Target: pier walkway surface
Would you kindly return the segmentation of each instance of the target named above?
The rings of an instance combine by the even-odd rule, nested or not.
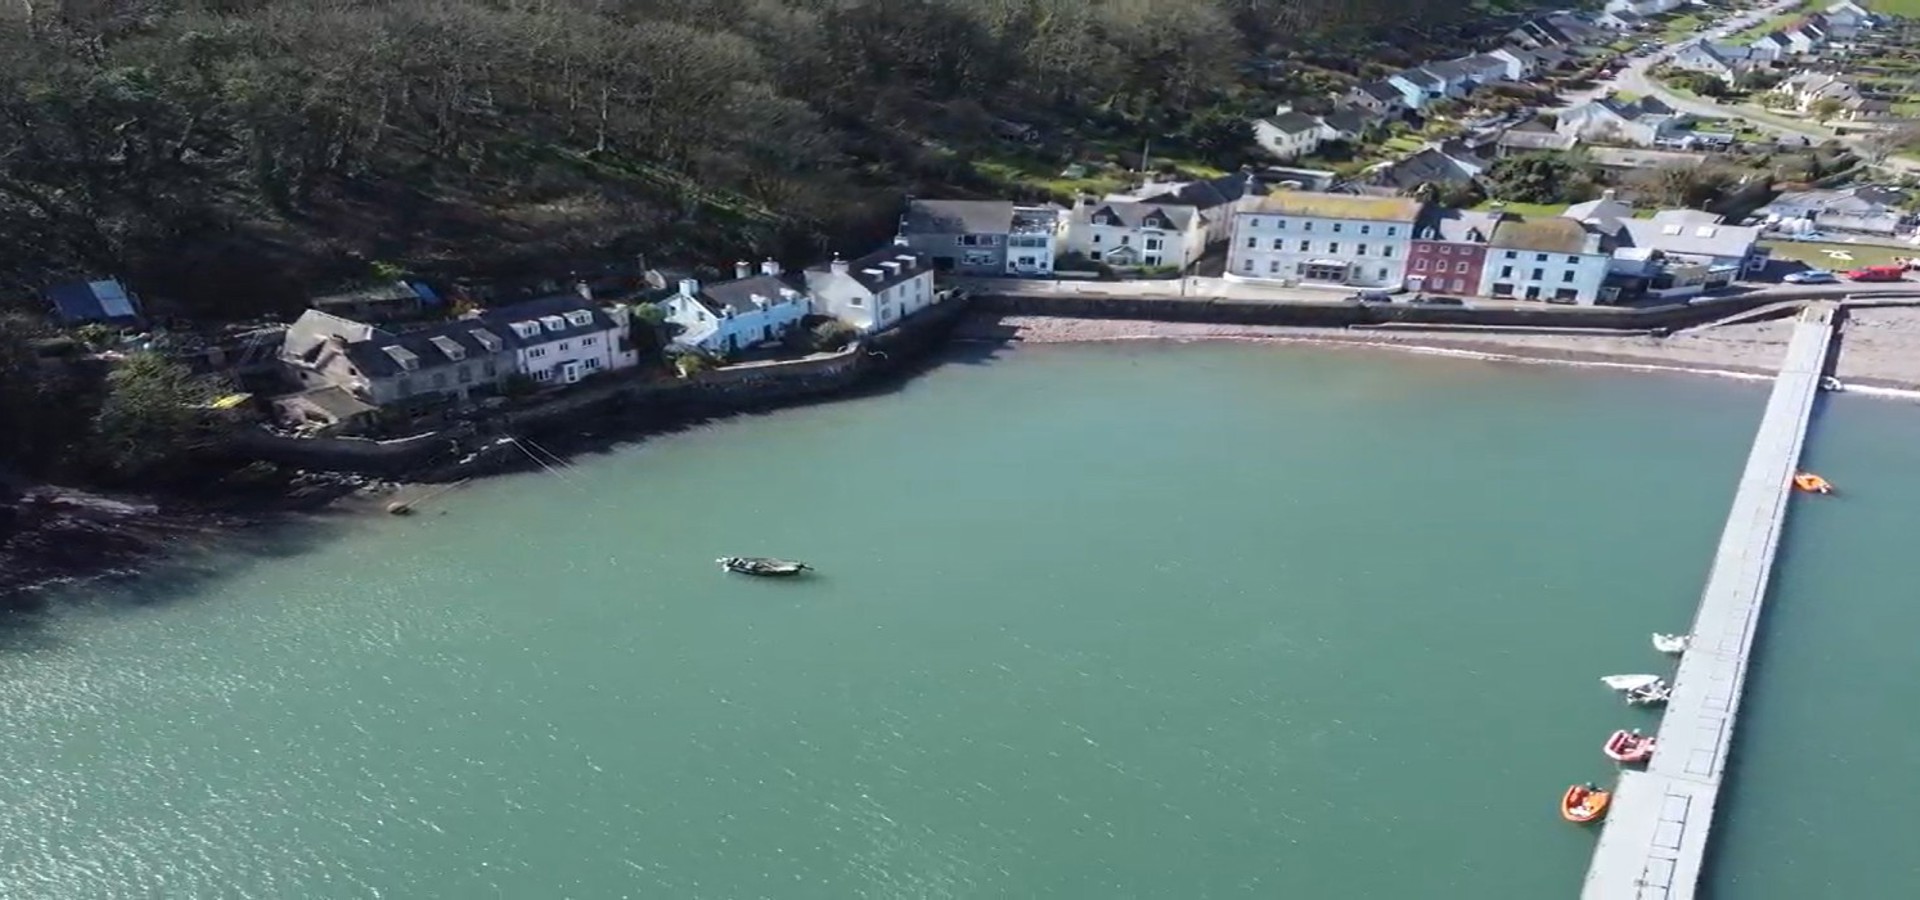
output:
[[[1835,331],[1835,305],[1819,302],[1801,312],[1741,478],[1693,624],[1691,644],[1672,679],[1673,693],[1657,735],[1657,751],[1645,772],[1623,771],[1583,886],[1581,900],[1688,900],[1695,895],[1734,729],[1747,668],[1800,454]]]

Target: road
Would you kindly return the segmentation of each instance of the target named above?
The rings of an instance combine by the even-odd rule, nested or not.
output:
[[[1356,291],[1353,287],[1292,288],[1198,276],[1188,278],[1117,281],[1086,281],[1002,278],[960,280],[955,284],[975,293],[995,293],[1017,295],[1051,295],[1153,299],[1230,300],[1341,305]],[[1781,301],[1854,297],[1920,297],[1920,282],[1907,281],[1892,283],[1844,283],[1825,285],[1781,285],[1749,286],[1742,294],[1717,293],[1701,299],[1735,296],[1757,296]],[[1576,314],[1584,307],[1558,306],[1538,301],[1473,298],[1467,302],[1476,309],[1563,309]],[[1411,294],[1396,295],[1395,302],[1404,302]]]

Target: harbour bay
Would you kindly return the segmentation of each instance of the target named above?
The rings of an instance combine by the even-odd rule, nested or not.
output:
[[[443,515],[370,522],[266,556],[214,553],[164,598],[151,580],[94,591],[66,611],[16,625],[0,664],[6,759],[28,761],[0,779],[0,838],[28,850],[0,861],[7,896],[779,896],[1571,896],[1592,840],[1552,809],[1567,782],[1607,777],[1598,744],[1612,728],[1654,723],[1598,687],[1597,674],[1657,668],[1646,633],[1684,628],[1765,392],[1756,385],[1300,349],[1133,345],[1031,348],[942,366],[886,395],[709,425],[579,461],[563,472],[491,481],[449,498]],[[1844,398],[1809,446],[1843,485],[1894,480],[1890,504],[1906,486],[1854,437],[1916,422],[1911,408]],[[1820,676],[1814,665],[1784,684],[1766,674],[1797,638],[1767,632],[1752,696],[1755,740]],[[793,584],[723,578],[710,561],[726,553],[790,554],[821,570]],[[1780,591],[1837,592],[1860,580],[1902,585],[1897,559],[1872,557],[1810,585],[1790,548]],[[1736,803],[1721,879],[1778,864],[1740,853],[1778,833],[1743,819]],[[1849,496],[1795,525],[1790,544],[1847,526]],[[1735,798],[1782,769],[1757,749],[1736,769]],[[1818,853],[1817,835],[1775,853]]]

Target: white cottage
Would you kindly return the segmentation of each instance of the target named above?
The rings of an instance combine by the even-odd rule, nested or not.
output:
[[[513,352],[515,369],[542,385],[573,384],[590,375],[636,365],[637,356],[630,347],[624,313],[617,316],[599,308],[581,296],[569,294],[540,299],[487,310],[478,317],[492,334],[498,335]]]
[[[901,245],[882,248],[851,261],[838,258],[810,268],[805,273],[806,284],[821,312],[847,322],[867,333],[881,332],[937,302],[931,260]]]
[[[695,279],[682,279],[678,292],[660,304],[666,312],[666,321],[681,328],[673,344],[719,354],[733,353],[781,339],[812,311],[812,303],[801,282],[785,275],[777,261],[764,261],[757,276],[748,263],[737,263],[735,280],[705,286]]]

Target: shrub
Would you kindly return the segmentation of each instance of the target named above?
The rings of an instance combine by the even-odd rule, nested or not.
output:
[[[819,352],[830,352],[844,349],[860,336],[858,329],[846,322],[835,319],[831,319],[814,326],[811,331],[813,349]]]

